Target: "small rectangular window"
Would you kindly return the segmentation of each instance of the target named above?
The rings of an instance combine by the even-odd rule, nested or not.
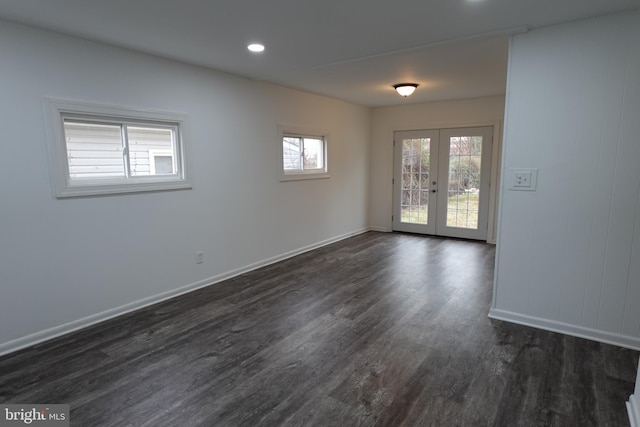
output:
[[[50,139],[55,161],[56,197],[64,197],[191,188],[186,178],[184,136],[184,117],[175,113],[148,111],[48,99],[50,127],[52,131]]]
[[[281,131],[281,161],[281,180],[291,180],[321,178],[325,178],[329,177],[327,166],[327,137],[323,135],[306,134],[301,132]]]

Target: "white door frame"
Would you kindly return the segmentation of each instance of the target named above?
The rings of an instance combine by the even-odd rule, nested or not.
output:
[[[493,127],[488,126],[484,127],[440,129],[438,168],[438,182],[439,186],[438,195],[436,231],[436,235],[481,240],[486,240],[488,231],[489,198],[491,177],[492,143],[493,139]],[[449,227],[446,222],[449,196],[448,191],[449,151],[450,146],[448,142],[450,137],[457,136],[472,136],[482,136],[481,172],[480,181],[481,182],[478,218],[478,225],[477,229]]]
[[[446,128],[405,131],[394,131],[394,140],[392,229],[398,231],[466,238],[486,241],[489,227],[489,215],[493,210],[490,205],[491,193],[494,189],[491,183],[495,169],[492,147],[498,131],[494,123],[480,126],[468,127],[463,126]],[[481,195],[477,229],[471,229],[452,227],[446,225],[448,202],[449,144],[449,136],[463,135],[483,135],[481,163]],[[428,216],[427,224],[406,223],[401,221],[401,199],[402,139],[427,138],[431,139],[430,148],[430,174],[429,181],[434,184],[430,189]]]
[[[392,224],[393,230],[416,233],[436,235],[436,196],[437,184],[431,184],[437,177],[438,141],[439,135],[439,130],[415,130],[413,131],[399,131],[394,133],[394,168],[393,191],[393,207]],[[429,200],[427,224],[406,223],[401,221],[401,211],[402,179],[401,175],[402,165],[403,139],[418,139],[421,138],[426,138],[430,139],[430,156],[429,185],[428,189],[429,193]]]

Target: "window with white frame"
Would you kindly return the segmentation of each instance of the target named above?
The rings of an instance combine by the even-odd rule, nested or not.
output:
[[[54,159],[54,171],[57,197],[66,197],[191,188],[185,169],[184,125],[185,117],[180,114],[83,103],[79,102],[47,99],[51,132],[50,144]]]
[[[329,177],[327,165],[327,139],[326,135],[311,133],[288,131],[281,131],[281,180],[313,179],[314,178],[325,178]]]

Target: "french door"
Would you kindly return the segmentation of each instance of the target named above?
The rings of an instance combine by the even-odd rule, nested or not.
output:
[[[396,131],[394,137],[393,229],[399,231],[482,240],[487,238],[489,203],[490,167],[493,132],[493,126],[485,127],[408,131]]]

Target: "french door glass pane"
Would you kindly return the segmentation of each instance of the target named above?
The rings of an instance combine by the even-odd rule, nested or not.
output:
[[[457,136],[449,138],[449,160],[448,183],[447,226],[471,229],[478,229],[478,223],[481,161],[482,147],[482,136]]]
[[[416,138],[402,140],[402,172],[401,195],[401,222],[421,224],[427,224],[428,220],[429,186],[430,144],[430,138]]]

